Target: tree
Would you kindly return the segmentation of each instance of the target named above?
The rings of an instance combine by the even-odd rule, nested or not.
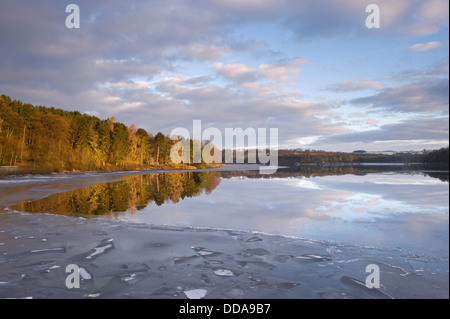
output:
[[[112,135],[111,148],[112,159],[115,164],[123,164],[125,161],[129,152],[130,147],[129,146],[129,135],[127,127],[121,123],[114,123]]]
[[[140,153],[139,146],[139,140],[137,134],[137,129],[135,125],[133,124],[132,123],[128,129],[129,141],[129,150],[128,159],[133,162],[139,162]]]
[[[0,96],[0,165],[15,165],[18,159],[21,158],[24,150],[25,124],[23,120],[17,112],[15,112],[11,106],[11,101],[3,96]]]
[[[111,146],[112,134],[114,126],[110,119],[100,122],[97,128],[98,140],[98,148],[100,153],[99,155],[99,159],[103,167],[110,161],[111,151]]]
[[[148,163],[149,152],[150,146],[150,141],[148,133],[143,129],[141,127],[139,130],[138,128],[136,135],[138,139],[139,160],[139,164],[142,166],[144,163]]]
[[[65,167],[65,158],[69,156],[70,150],[69,125],[66,119],[60,115],[37,113],[31,117],[31,143],[30,148],[32,161],[41,165],[53,167],[56,169],[60,169]]]
[[[155,142],[154,148],[156,151],[156,163],[159,164],[163,164],[167,163],[168,156],[169,158],[170,156],[170,150],[167,139],[161,132],[158,132],[156,136],[155,135],[155,139],[154,144]]]

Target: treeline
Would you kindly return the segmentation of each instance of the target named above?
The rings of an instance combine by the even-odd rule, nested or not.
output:
[[[279,164],[282,165],[292,166],[292,164],[322,163],[336,163],[340,162],[347,163],[351,163],[355,161],[355,157],[354,154],[342,152],[334,152],[316,151],[306,150],[301,152],[297,151],[283,150],[279,152]]]
[[[365,153],[361,154],[355,153],[335,152],[331,152],[311,150],[298,151],[288,150],[281,150],[279,153],[279,165],[284,166],[294,167],[309,164],[325,165],[328,163],[338,164],[339,163],[349,163],[353,164],[364,163],[403,163],[407,164],[412,163],[423,163],[423,155],[419,154],[402,153],[391,155]]]
[[[62,171],[103,170],[147,168],[151,166],[162,167],[168,166],[175,167],[170,158],[171,147],[178,142],[172,140],[160,132],[154,135],[133,124],[129,127],[113,118],[102,120],[97,117],[75,111],[67,111],[55,108],[22,103],[3,94],[0,98],[0,166],[13,166],[17,165],[36,168],[42,172]],[[206,167],[205,163],[199,163],[195,167]]]
[[[447,168],[448,170],[449,164],[449,148],[448,146],[445,148],[440,148],[442,149],[432,151],[425,155],[423,161],[426,165],[431,166],[437,166],[441,168]]]

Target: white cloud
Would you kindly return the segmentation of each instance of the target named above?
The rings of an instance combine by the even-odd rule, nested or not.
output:
[[[282,84],[289,84],[294,85],[295,75],[301,71],[300,67],[310,62],[310,61],[304,59],[296,58],[285,61],[280,61],[270,64],[262,64],[255,68],[251,68],[244,64],[229,64],[225,65],[222,63],[217,63],[213,64],[212,69],[227,79],[235,81],[244,84],[250,82],[254,82],[258,80],[270,80]]]
[[[300,72],[300,67],[310,62],[310,61],[303,59],[298,58],[288,61],[284,61],[269,65],[270,64],[263,64],[258,67],[258,74],[264,78],[272,80],[286,84],[292,81],[295,75]]]
[[[212,69],[224,77],[228,79],[235,80],[239,82],[250,82],[255,81],[256,77],[256,70],[247,66],[244,64],[229,64],[225,65],[222,63],[216,63],[212,65]]]
[[[423,52],[432,50],[442,46],[442,43],[441,43],[437,41],[430,41],[432,42],[424,43],[417,43],[411,46],[410,49],[411,50],[417,52]]]

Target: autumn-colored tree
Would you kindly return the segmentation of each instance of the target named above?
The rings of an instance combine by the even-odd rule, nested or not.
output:
[[[22,159],[25,148],[25,135],[26,129],[24,121],[17,112],[15,112],[11,105],[10,99],[2,96],[0,98],[0,165],[15,165],[18,159]]]
[[[162,134],[161,132],[158,132],[156,136],[155,136],[153,148],[155,153],[156,150],[156,154],[155,156],[157,165],[158,164],[168,164],[170,161],[170,150],[171,146],[170,139]]]
[[[112,135],[111,152],[114,163],[119,164],[123,164],[127,158],[130,149],[129,138],[128,128],[122,123],[114,123]]]
[[[60,115],[37,113],[31,117],[31,127],[30,138],[31,142],[30,149],[31,161],[36,164],[53,167],[59,169],[66,167],[66,160],[71,150],[70,145],[69,124],[65,118]]]
[[[145,164],[149,163],[150,145],[150,140],[149,135],[144,129],[140,128],[141,129],[138,129],[136,134],[138,141],[138,155],[139,163],[141,166]]]

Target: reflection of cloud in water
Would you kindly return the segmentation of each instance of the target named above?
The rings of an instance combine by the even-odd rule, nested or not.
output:
[[[350,195],[344,199],[334,201],[328,206],[323,205],[317,208],[317,210],[324,211],[332,211],[336,212],[333,217],[349,221],[372,221],[379,220],[379,218],[392,218],[397,215],[402,214],[410,215],[415,214],[448,214],[448,206],[441,206],[430,203],[427,205],[420,206],[402,201],[386,199],[381,195],[377,195],[360,193]]]
[[[375,184],[392,185],[409,185],[407,186],[416,185],[440,185],[443,183],[439,179],[429,178],[417,179],[417,175],[409,175],[403,174],[402,179],[394,178],[400,174],[398,174],[396,175],[387,175],[377,176],[371,181]]]
[[[361,193],[366,196],[373,195],[379,196],[385,200],[391,200],[393,206],[397,205],[393,202],[403,202],[407,203],[411,206],[443,207],[448,209],[448,199],[449,193],[448,184],[443,183],[438,179],[432,178],[417,174],[413,175],[400,174],[394,175],[373,174],[365,176],[353,176],[349,175],[341,176],[331,176],[317,180],[320,187],[326,186],[327,190],[330,189],[344,190],[354,193]],[[383,176],[388,178],[387,182],[383,184]]]
[[[298,181],[296,185],[297,186],[301,188],[310,189],[319,190],[323,189],[320,186],[313,182],[308,180],[302,179]]]
[[[377,199],[373,199],[375,200],[371,200],[367,202],[367,205],[370,206],[375,206],[379,205],[380,201]]]
[[[139,214],[140,221],[158,224],[172,224],[186,226],[248,230],[334,241],[359,242],[369,245],[424,247],[431,243],[440,246],[441,235],[434,234],[437,228],[448,228],[448,186],[439,181],[435,183],[423,182],[419,179],[431,179],[420,175],[391,175],[387,184],[380,183],[386,175],[346,176],[315,177],[313,181],[305,178],[233,179],[223,179],[219,187],[210,195],[201,197],[169,207],[151,205],[144,211]],[[447,226],[440,224],[447,219]],[[398,178],[398,183],[391,182]]]
[[[264,231],[265,232],[300,236],[301,226],[308,222],[324,220],[337,212],[317,212],[316,208],[319,200],[323,203],[330,203],[338,197],[345,198],[346,193],[336,191],[319,194],[319,189],[308,188],[303,190],[297,187],[298,179],[290,179],[286,186],[286,179],[250,179],[240,180],[234,179],[228,180],[224,179],[217,190],[208,196],[197,197],[194,201],[180,203],[174,210],[164,206],[158,207],[151,205],[141,214],[142,220],[157,224],[178,224],[182,221],[188,226],[194,226]],[[306,200],[302,200],[305,191],[308,195]],[[216,203],[213,207],[208,204],[212,202]]]

